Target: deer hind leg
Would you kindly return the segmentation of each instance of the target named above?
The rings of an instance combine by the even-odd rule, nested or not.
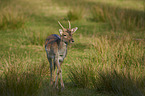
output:
[[[50,64],[50,84],[52,85],[53,84],[52,77],[52,58],[48,58],[48,60]]]
[[[56,73],[55,66],[56,68],[56,64],[53,59],[54,70],[53,77],[53,84],[55,84]]]

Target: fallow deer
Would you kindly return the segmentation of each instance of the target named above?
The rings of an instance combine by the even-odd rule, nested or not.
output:
[[[59,21],[58,20],[59,25],[63,28],[61,29],[59,29],[60,36],[56,34],[53,34],[47,37],[45,44],[45,49],[47,54],[47,58],[50,64],[50,84],[53,85],[54,83],[54,87],[57,87],[58,89],[58,79],[60,74],[61,84],[61,88],[64,88],[64,85],[62,77],[62,73],[61,66],[63,62],[65,57],[66,57],[67,53],[67,46],[69,43],[73,43],[74,41],[72,35],[78,28],[76,27],[71,29],[71,25],[69,20],[68,22],[69,24],[69,28],[67,29],[63,27]],[[54,67],[54,71],[53,80],[52,79],[52,71]],[[57,65],[57,77],[56,75],[55,68]],[[56,80],[55,78],[56,76]]]

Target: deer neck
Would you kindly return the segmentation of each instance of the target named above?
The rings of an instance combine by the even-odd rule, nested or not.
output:
[[[61,38],[59,46],[59,49],[62,49],[67,48],[67,43],[63,41],[62,36]]]

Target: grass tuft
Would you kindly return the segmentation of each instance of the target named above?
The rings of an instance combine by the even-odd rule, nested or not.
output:
[[[24,15],[20,14],[21,13],[16,10],[12,10],[9,8],[5,8],[7,9],[0,10],[0,29],[16,29],[24,27],[25,21],[26,21]]]
[[[73,65],[68,67],[69,76],[68,74],[68,76],[73,83],[75,85],[79,87],[86,88],[96,88],[97,91],[114,93],[114,94],[122,96],[122,95],[133,96],[142,96],[144,94],[144,84],[145,86],[144,77],[144,66],[144,53],[142,43],[144,42],[138,42],[134,41],[130,38],[129,37],[124,40],[115,41],[115,42],[110,39],[106,37],[103,37],[99,38],[94,38],[94,41],[90,40],[91,43],[92,41],[92,45],[91,49],[87,55],[74,61]]]
[[[111,73],[109,70],[105,72],[101,71],[99,73],[98,80],[95,87],[96,87],[98,91],[112,92],[117,95],[120,96],[124,95],[127,96],[143,96],[143,90],[141,93],[141,90],[145,88],[141,87],[142,84],[145,85],[145,83],[143,80],[142,83],[138,83],[137,80],[139,80],[139,77],[136,81],[131,75],[130,72],[120,72],[120,73],[115,70],[111,70],[113,71]],[[138,86],[139,85],[141,86]]]
[[[125,30],[130,31],[137,29],[142,30],[144,30],[145,23],[144,25],[145,19],[145,11],[137,11],[129,9],[122,9],[118,7],[114,7],[105,5],[101,5],[101,4],[97,6],[95,6],[93,7],[91,12],[93,17],[93,20],[97,22],[104,22],[109,23],[112,29],[115,30],[123,30],[121,29]]]
[[[23,61],[19,61],[20,58],[23,58],[23,57],[16,58],[17,56],[13,54],[11,57],[10,55],[8,60],[5,60],[7,59],[1,61],[0,64],[4,66],[1,66],[0,79],[0,95],[3,96],[30,96],[34,95],[36,96],[39,92],[40,94],[40,88],[43,86],[44,88],[43,82],[49,80],[48,76],[49,72],[49,67],[46,65],[49,65],[45,62],[40,63],[42,64],[34,64],[37,62],[35,62],[32,64],[31,65],[32,61],[30,58],[24,58],[25,59]],[[27,60],[29,61],[26,61]],[[44,77],[46,78],[43,78]],[[48,87],[48,84],[47,85]]]
[[[50,35],[52,33],[45,33],[40,31],[42,30],[37,31],[39,30],[35,30],[27,29],[29,30],[25,30],[25,35],[24,33],[25,37],[25,38],[22,39],[21,42],[23,45],[38,45],[42,46],[46,43],[45,42],[46,37]],[[28,34],[28,32],[29,32],[29,33]],[[49,35],[46,35],[47,34]]]
[[[76,9],[70,10],[67,14],[68,20],[74,21],[77,20],[81,20],[82,19],[84,14],[83,11],[78,8],[74,8]]]

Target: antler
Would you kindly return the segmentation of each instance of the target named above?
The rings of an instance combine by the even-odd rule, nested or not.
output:
[[[59,25],[61,26],[64,31],[65,29],[58,20]]]
[[[69,27],[71,30],[71,25],[69,20],[68,19]]]

